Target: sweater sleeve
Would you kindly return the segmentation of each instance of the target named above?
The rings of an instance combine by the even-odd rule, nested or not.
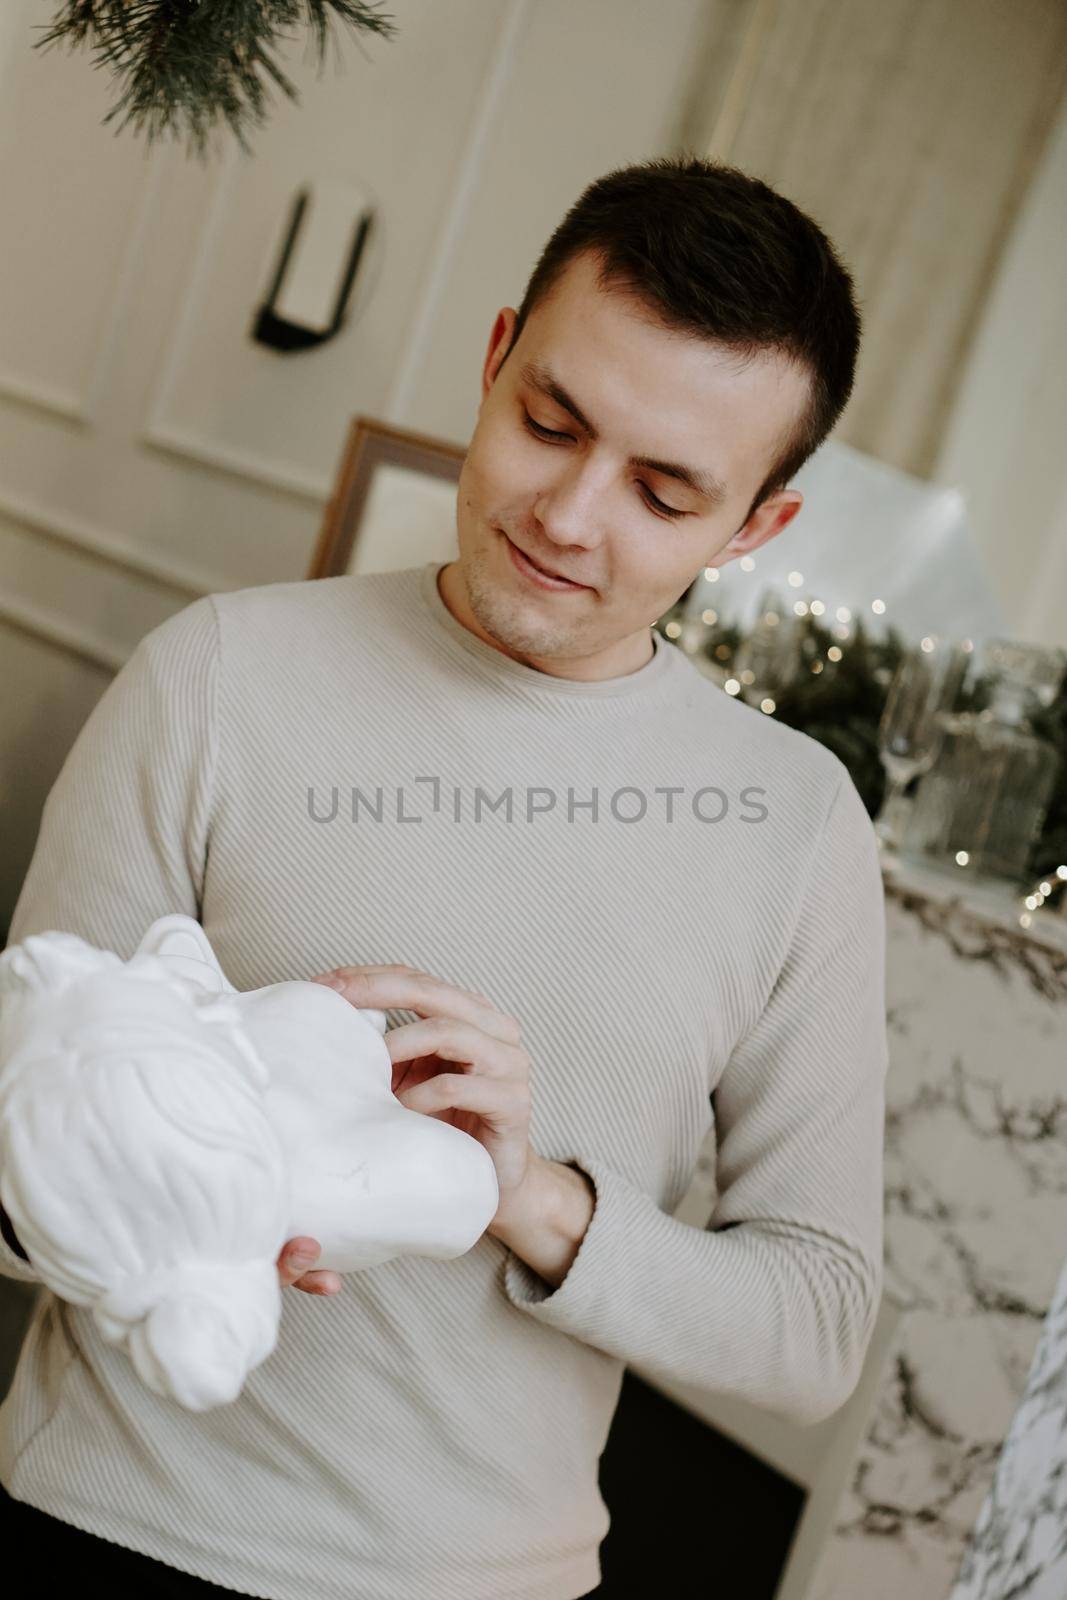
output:
[[[98,701],[80,731],[45,802],[34,852],[11,919],[7,945],[14,946],[31,934],[54,930],[73,933],[129,960],[152,920],[179,911],[199,919],[208,844],[217,733],[218,619],[213,597],[203,596],[147,634]],[[37,1272],[0,1235],[0,1274],[39,1283]]]
[[[733,1050],[712,1097],[717,1133],[716,1205],[706,1229],[680,1222],[590,1149],[575,1149],[561,1160],[587,1173],[595,1188],[594,1213],[567,1275],[555,1290],[509,1249],[504,1270],[505,1292],[513,1305],[546,1324],[663,1379],[734,1395],[804,1425],[820,1421],[846,1402],[858,1381],[879,1306],[883,1279],[883,1151],[888,1050],[885,1011],[885,917],[878,848],[867,811],[845,770],[819,838],[785,958],[762,1014]]]

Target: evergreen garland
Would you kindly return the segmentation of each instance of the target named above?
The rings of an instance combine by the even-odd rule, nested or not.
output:
[[[801,619],[801,669],[789,686],[776,690],[773,716],[826,745],[843,761],[871,817],[877,816],[883,801],[887,778],[879,754],[878,729],[893,674],[909,643],[890,625],[882,638],[869,637],[861,618],[853,623],[849,641],[836,641],[829,628],[809,613]],[[1058,749],[1059,767],[1043,826],[1029,852],[1027,872],[1035,880],[1054,877],[1058,864],[1067,863],[1067,686],[1064,682],[1051,706],[1034,711],[1029,722],[1034,732]],[[708,625],[698,651],[725,676],[746,634],[740,626],[721,620]],[[978,712],[990,705],[995,675],[977,673],[967,679],[957,699],[955,710]],[[690,590],[654,625],[666,638],[669,623],[686,621]],[[841,661],[832,661],[826,652],[835,643],[842,651]]]
[[[34,49],[62,41],[73,48],[89,43],[98,64],[107,64],[123,86],[121,96],[104,119],[105,124],[125,111],[116,132],[130,122],[137,131],[146,130],[148,145],[169,129],[188,137],[202,160],[211,127],[223,118],[247,154],[252,154],[244,133],[250,121],[261,127],[266,119],[266,79],[272,80],[290,99],[299,102],[298,92],[270,54],[291,27],[306,25],[316,39],[319,67],[324,60],[331,19],[335,18],[357,29],[391,37],[397,29],[388,14],[380,15],[369,0],[66,0]]]

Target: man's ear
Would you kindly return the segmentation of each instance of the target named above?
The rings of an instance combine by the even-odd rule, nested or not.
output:
[[[803,493],[794,489],[783,489],[771,495],[755,509],[744,525],[706,564],[719,567],[736,558],[751,554],[772,539],[788,525],[800,510],[803,503]]]
[[[195,920],[183,914],[167,914],[153,922],[139,944],[136,955],[150,954],[164,959],[167,965],[180,976],[189,978],[211,994],[237,993],[224,975],[206,933]]]
[[[498,312],[491,334],[483,367],[482,384],[483,398],[487,395],[502,365],[512,346],[517,313],[515,308],[505,307]]]

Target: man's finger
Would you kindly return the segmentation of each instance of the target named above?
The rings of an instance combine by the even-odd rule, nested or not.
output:
[[[312,1293],[332,1293],[340,1289],[340,1280],[337,1274],[326,1270],[310,1271],[321,1252],[321,1246],[317,1240],[309,1236],[298,1236],[284,1246],[276,1263],[282,1287],[294,1286]]]
[[[524,1086],[469,1075],[440,1074],[400,1094],[398,1098],[407,1109],[431,1115],[447,1110],[466,1110],[492,1121],[518,1124],[528,1118],[530,1105],[528,1092]]]
[[[410,1010],[423,1017],[445,1016],[476,1027],[505,1043],[518,1044],[521,1033],[517,1020],[499,1011],[481,998],[427,974],[401,970],[356,967],[340,969],[329,976],[332,986],[359,1009]]]
[[[488,1038],[483,1031],[473,1025],[447,1017],[436,1016],[396,1027],[384,1036],[393,1066],[431,1056],[471,1065],[479,1074],[492,1078],[522,1078],[529,1075],[529,1058],[522,1048],[494,1037]]]
[[[320,981],[324,978],[347,974],[368,973],[400,973],[415,978],[425,978],[432,982],[444,984],[492,1009],[497,1009],[489,998],[483,994],[408,965],[392,963],[365,963],[331,969],[329,973],[319,974],[310,981]]]
[[[332,985],[341,985],[347,987],[362,980],[385,979],[397,979],[402,984],[417,985],[423,990],[447,991],[457,997],[465,997],[475,1004],[491,1011],[498,1010],[487,997],[429,973],[409,967],[393,964],[362,964],[341,967],[315,977],[311,981],[330,981]]]
[[[293,1281],[291,1286],[299,1290],[313,1294],[326,1295],[337,1293],[341,1287],[340,1277],[336,1273],[328,1271],[312,1271]]]

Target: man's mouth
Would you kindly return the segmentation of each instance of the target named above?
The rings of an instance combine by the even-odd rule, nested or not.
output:
[[[589,587],[552,571],[542,566],[518,547],[504,534],[512,561],[518,571],[530,581],[537,584],[542,588],[555,590],[560,592],[585,590]]]

